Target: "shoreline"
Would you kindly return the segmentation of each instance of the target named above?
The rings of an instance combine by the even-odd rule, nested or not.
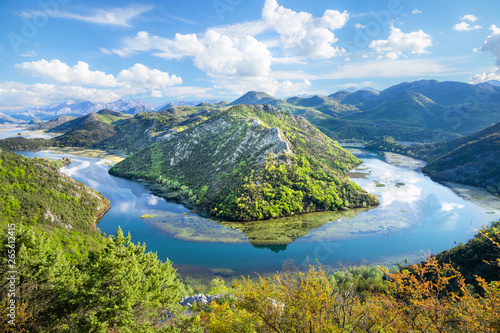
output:
[[[493,213],[500,212],[500,196],[490,193],[486,189],[469,185],[445,181],[434,181],[448,188],[458,195],[459,197]],[[422,168],[427,164],[425,161],[406,156],[401,154],[380,151],[384,153],[384,160],[388,163],[408,168],[422,172]],[[424,173],[424,175],[429,176]]]

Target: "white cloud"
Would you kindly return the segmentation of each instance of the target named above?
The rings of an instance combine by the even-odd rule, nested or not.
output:
[[[28,18],[41,13],[44,15],[48,15],[55,18],[62,18],[82,21],[97,24],[121,26],[126,27],[130,27],[130,20],[139,15],[145,12],[152,10],[155,6],[147,5],[135,5],[122,8],[98,9],[93,9],[88,15],[79,14],[56,10],[43,12],[25,12],[21,15]]]
[[[100,71],[90,71],[87,63],[80,61],[75,65],[71,67],[57,59],[49,61],[42,59],[42,60],[30,62],[24,62],[21,64],[16,64],[15,67],[26,73],[35,77],[40,77],[54,82],[63,83],[70,83],[74,85],[91,85],[103,87],[111,87],[119,85],[118,84],[113,76]]]
[[[467,20],[471,22],[474,22],[478,20],[478,19],[475,15],[469,14],[467,14],[460,18],[461,21],[465,21]]]
[[[495,25],[490,25],[491,34],[487,38],[481,48],[474,50],[480,52],[487,52],[491,54],[495,59],[496,66],[500,66],[500,29]],[[495,68],[491,73],[485,73],[477,74],[471,77],[470,80],[471,83],[477,83],[484,82],[490,80],[500,80],[500,72],[499,68]]]
[[[404,34],[400,29],[391,26],[391,31],[387,40],[373,40],[368,46],[377,52],[384,53],[388,59],[396,59],[401,56],[404,52],[408,51],[414,54],[419,54],[428,53],[425,48],[432,46],[432,41],[431,36],[425,33],[421,30]]]
[[[51,82],[29,85],[13,82],[3,86],[8,88],[0,88],[0,104],[2,100],[9,105],[17,103],[23,105],[45,104],[70,98],[82,99],[99,102],[104,101],[112,101],[127,95],[142,95],[156,97],[161,97],[171,86],[182,84],[182,78],[156,69],[151,69],[144,65],[139,63],[121,71],[115,76],[99,71],[91,71],[88,64],[82,61],[71,67],[57,59],[49,61],[43,59],[38,61],[26,62],[15,65],[21,72]]]
[[[78,99],[89,100],[95,102],[113,102],[122,96],[109,89],[88,88],[79,86],[39,83],[30,85],[17,82],[4,82],[0,84],[0,104],[7,106],[13,106],[44,105],[70,99]]]
[[[359,29],[366,28],[366,26],[360,23],[356,23],[355,26],[356,29]]]
[[[143,51],[168,60],[179,60],[190,57],[194,66],[204,72],[207,76],[217,80],[217,85],[231,92],[239,91],[254,82],[253,90],[260,88],[271,93],[283,91],[302,90],[307,86],[306,81],[294,82],[287,80],[279,81],[272,77],[271,65],[307,64],[307,58],[328,58],[343,54],[345,50],[332,44],[338,41],[332,31],[342,28],[350,17],[347,13],[334,10],[327,10],[319,18],[305,12],[296,12],[278,5],[277,0],[266,0],[262,12],[262,18],[253,21],[210,28],[203,33],[193,34],[176,34],[171,39],[141,31],[135,35],[123,39],[119,48],[101,48],[102,53],[110,55],[114,54],[126,57]]]
[[[21,53],[21,57],[37,57],[38,55],[36,51],[35,50],[31,50],[31,51],[26,52],[22,54]]]
[[[471,26],[469,23],[465,22],[461,22],[454,25],[453,30],[458,31],[470,31],[478,29],[481,29],[482,27],[478,25]]]
[[[417,9],[413,9],[412,12],[412,14],[420,14],[423,12]]]
[[[117,76],[117,81],[123,83],[133,86],[141,86],[146,88],[159,87],[166,87],[179,84],[182,84],[182,79],[174,75],[169,75],[168,73],[160,71],[156,69],[151,69],[142,64],[138,63],[128,69],[122,70]]]
[[[262,18],[280,35],[281,45],[285,51],[287,56],[293,56],[317,58],[330,58],[344,53],[344,49],[331,45],[338,41],[332,31],[342,28],[348,20],[349,16],[345,11],[342,13],[335,10],[326,10],[321,18],[313,18],[312,14],[304,12],[297,12],[278,5],[277,0],[266,0],[262,12]]]
[[[105,52],[112,52],[119,55],[126,56],[139,52],[153,51],[153,55],[168,59],[180,59],[184,57],[192,58],[194,65],[211,77],[231,76],[236,77],[254,77],[267,76],[270,70],[272,56],[266,46],[251,36],[240,38],[223,35],[214,30],[209,30],[199,38],[196,34],[183,35],[178,33],[173,40],[157,36],[153,36],[144,31],[140,32],[134,37],[127,38],[123,41],[124,45],[122,49],[105,50]]]
[[[482,73],[471,76],[469,80],[469,83],[474,84],[485,82],[492,80],[496,80],[500,81],[500,68],[495,68],[489,73]]]
[[[149,88],[156,87],[163,87],[181,84],[182,80],[180,77],[163,72],[156,69],[151,69],[143,65],[138,63],[131,67],[123,70],[118,74],[116,78],[111,74],[107,74],[100,71],[91,71],[88,64],[82,61],[71,67],[57,59],[49,61],[42,59],[42,60],[30,62],[25,62],[14,66],[26,74],[36,77],[47,79],[53,82],[67,84],[74,86],[79,85],[101,87],[116,87],[129,85],[135,87]]]
[[[230,80],[223,80],[218,82],[221,88],[231,94],[239,96],[251,90],[264,91],[274,96],[281,97],[296,95],[305,94],[311,85],[310,81],[306,79],[294,82],[290,80],[285,80],[281,81],[267,78],[254,79]]]
[[[260,19],[260,20],[251,21],[229,25],[225,25],[216,27],[210,29],[213,30],[223,35],[228,35],[226,36],[241,38],[249,35],[252,36],[257,36],[270,29],[270,27],[264,20]]]

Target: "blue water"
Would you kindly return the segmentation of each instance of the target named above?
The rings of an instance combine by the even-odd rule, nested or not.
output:
[[[69,156],[73,161],[61,171],[101,192],[110,200],[111,208],[98,225],[102,232],[114,235],[118,226],[131,234],[134,242],[146,242],[148,250],[157,252],[161,259],[168,258],[176,264],[215,268],[220,267],[233,269],[236,274],[264,273],[279,270],[285,261],[293,260],[297,265],[318,260],[327,266],[335,266],[341,263],[378,263],[390,265],[408,258],[415,260],[424,257],[426,252],[436,253],[453,247],[455,243],[466,242],[476,232],[469,227],[478,228],[500,218],[500,212],[484,209],[464,200],[448,188],[432,181],[419,171],[387,163],[378,155],[361,150],[359,156],[364,162],[360,168],[369,173],[367,178],[353,179],[363,188],[379,197],[380,206],[351,217],[337,218],[311,231],[288,245],[256,247],[247,241],[236,244],[217,242],[192,242],[179,239],[139,216],[144,214],[166,211],[176,218],[184,218],[189,211],[184,206],[167,201],[154,195],[139,183],[109,175],[107,171],[109,167],[100,159],[75,156]],[[216,234],[221,227],[215,222],[196,216],[197,221],[206,229]],[[57,158],[67,155],[43,152],[19,152],[26,156]],[[160,223],[169,223],[168,219]]]

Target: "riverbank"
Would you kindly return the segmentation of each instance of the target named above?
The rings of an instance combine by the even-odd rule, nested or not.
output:
[[[481,207],[488,211],[488,214],[494,214],[500,212],[500,196],[492,194],[484,189],[476,187],[461,184],[450,182],[443,182],[441,183],[449,188],[458,195],[464,199],[473,203],[476,205]]]
[[[451,182],[446,182],[444,181],[439,183],[449,188],[455,193],[465,200],[469,201],[476,205],[481,207],[493,214],[500,212],[500,196],[491,193],[482,188]],[[384,152],[384,158],[386,162],[415,170],[421,170],[427,163],[424,161],[396,153],[388,152]]]

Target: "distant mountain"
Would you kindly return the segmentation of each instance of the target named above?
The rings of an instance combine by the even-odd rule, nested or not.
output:
[[[268,94],[269,93],[254,91],[250,91],[245,94],[239,98],[232,102],[228,104],[229,106],[241,104],[245,104],[249,105],[250,104],[264,104],[262,103],[257,103],[260,101],[265,102],[265,100],[274,99],[274,97]]]
[[[489,83],[473,85],[467,83],[450,81],[441,82],[434,80],[421,80],[413,82],[405,82],[378,92],[374,89],[362,89],[351,92],[344,90],[325,96],[292,97],[285,100],[275,98],[266,93],[251,91],[229,104],[270,104],[290,113],[304,117],[333,139],[361,139],[372,140],[387,134],[399,140],[430,142],[449,140],[464,135],[469,135],[500,120],[500,87]]]
[[[486,82],[486,83],[496,86],[500,86],[500,81],[496,80],[490,80]]]
[[[444,107],[440,106],[425,96],[408,90],[404,90],[398,94],[370,109],[361,113],[357,113],[350,118],[351,119],[379,122],[387,121],[392,124],[399,124],[404,126],[423,127],[432,128],[435,123],[439,113],[443,112]],[[378,97],[378,93],[373,93],[374,100]],[[345,100],[355,94],[351,94],[343,100]]]
[[[63,115],[48,121],[40,123],[33,127],[33,129],[38,130],[48,130],[52,129],[72,120],[76,119],[76,117],[69,116]]]
[[[439,104],[446,106],[459,105],[471,103],[500,103],[500,87],[485,83],[476,85],[472,85],[467,83],[452,81],[447,81],[441,82],[434,80],[419,80],[421,81],[405,82],[388,88],[380,92],[380,97],[384,100],[396,95],[405,90],[419,93],[429,98]]]
[[[345,105],[350,105],[355,107],[361,110],[366,110],[371,108],[379,104],[382,100],[378,92],[369,90],[359,90],[355,92],[347,95],[340,102]]]
[[[25,121],[23,120],[17,119],[7,115],[3,113],[0,113],[0,124],[18,124],[25,123]]]
[[[108,109],[104,109],[97,112],[91,113],[87,115],[63,122],[63,121],[69,118],[64,118],[60,120],[61,124],[59,126],[53,127],[48,132],[61,133],[66,133],[72,131],[77,130],[89,123],[102,122],[108,124],[118,120],[123,119],[130,117],[131,116],[120,112],[114,111]]]
[[[108,109],[122,112],[130,114],[134,114],[139,112],[154,111],[155,107],[140,100],[120,100],[110,103],[95,103],[88,101],[77,101],[69,100],[60,104],[54,104],[42,107],[29,107],[10,115],[27,120],[37,118],[44,120],[49,120],[62,115],[68,115],[77,117],[95,112],[104,109]]]
[[[156,107],[156,110],[159,111],[169,108],[177,106],[197,106],[201,104],[211,104],[216,105],[221,103],[223,104],[227,104],[227,102],[219,100],[213,99],[212,100],[196,101],[190,101],[180,100],[170,101],[166,103],[160,105]]]
[[[368,91],[379,92],[378,90],[371,87],[355,88],[357,87],[351,87],[346,89],[340,90],[342,91],[346,91],[352,93],[353,93],[360,90],[364,90]]]

